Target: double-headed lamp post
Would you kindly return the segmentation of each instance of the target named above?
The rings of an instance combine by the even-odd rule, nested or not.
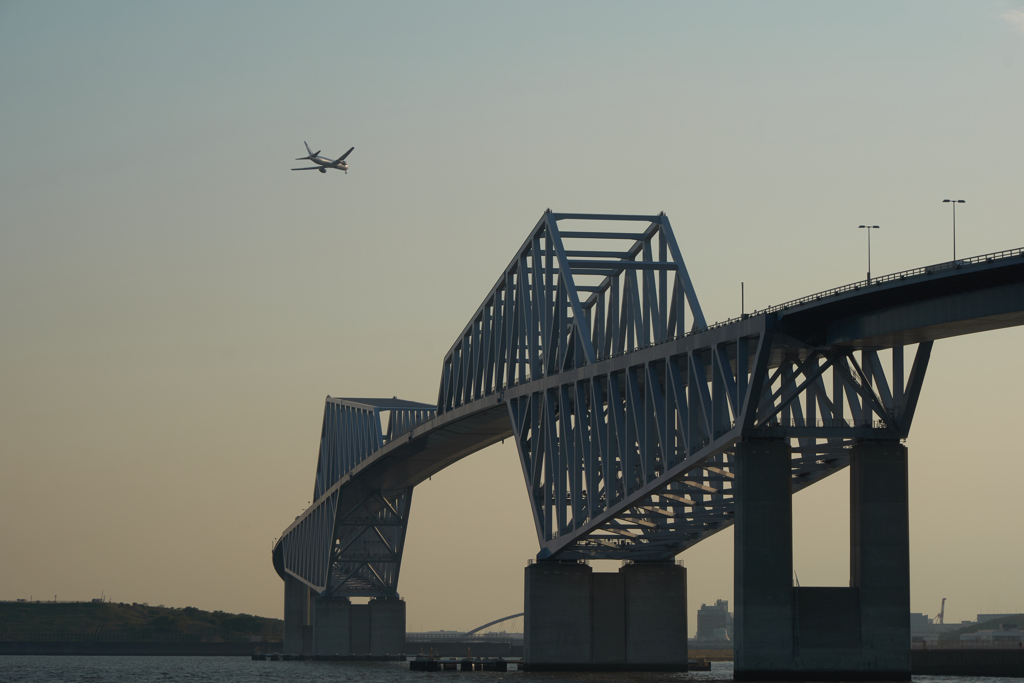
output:
[[[958,200],[944,199],[942,203],[951,203],[953,208],[953,261],[956,262],[955,253],[955,208],[957,203],[965,203],[965,200]]]
[[[871,280],[870,269],[871,271],[871,244],[870,237],[872,229],[879,229],[880,226],[861,225],[857,227],[860,229],[867,229],[868,239],[868,260],[867,283],[870,284]]]

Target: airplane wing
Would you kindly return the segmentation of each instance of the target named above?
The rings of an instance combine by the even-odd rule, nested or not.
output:
[[[337,162],[339,162],[345,160],[348,155],[354,150],[354,147],[351,147],[347,152],[340,157],[338,158]]]
[[[294,171],[299,170],[318,170],[325,167],[319,166],[316,166],[312,167],[308,167],[296,168],[290,169]]]

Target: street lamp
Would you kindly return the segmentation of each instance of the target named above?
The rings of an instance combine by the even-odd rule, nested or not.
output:
[[[857,227],[860,229],[867,229],[868,241],[868,260],[867,283],[870,284],[871,278],[870,272],[871,264],[871,244],[870,237],[872,229],[879,229],[879,226],[861,225]]]
[[[944,199],[942,203],[951,203],[953,210],[953,261],[956,262],[955,253],[955,207],[957,203],[965,203],[965,200],[958,200]]]

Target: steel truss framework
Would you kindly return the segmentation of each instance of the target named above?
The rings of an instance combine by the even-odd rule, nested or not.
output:
[[[327,399],[313,505],[286,530],[273,555],[280,574],[294,575],[324,595],[395,596],[412,492],[407,480],[395,490],[366,490],[358,475],[365,465],[394,456],[397,438],[427,420],[433,421],[401,457],[415,457],[438,433],[437,468],[509,434],[515,436],[543,559],[667,559],[732,523],[735,448],[742,440],[783,439],[791,445],[794,492],[847,466],[852,445],[861,440],[899,440],[908,436],[935,339],[967,332],[954,311],[972,311],[968,332],[1024,324],[1024,294],[1017,250],[875,279],[857,299],[815,303],[862,287],[854,285],[708,327],[667,216],[558,214],[546,211],[444,358],[436,407],[393,399]],[[509,423],[472,436],[478,414],[492,417],[505,404]],[[965,280],[930,281],[936,271],[956,272],[968,263],[977,269]],[[567,221],[590,221],[590,230],[562,230]],[[815,325],[826,308],[839,327]],[[999,275],[984,264],[1004,258]],[[900,288],[869,293],[884,283]]]
[[[330,576],[323,595],[340,596],[398,597],[397,589],[401,560],[412,497],[412,487],[404,490],[389,492],[365,492],[352,508],[337,516],[333,544],[331,548]]]
[[[932,345],[921,345],[909,382],[904,376],[903,347],[892,352],[890,380],[876,348],[855,354],[851,349],[813,348],[773,331],[774,316],[753,317],[708,329],[668,217],[547,213],[543,216],[444,359],[438,402],[439,415],[497,392],[507,401],[541,546],[539,557],[665,559],[732,523],[732,455],[736,442],[744,438],[785,438],[794,441],[794,490],[798,490],[847,465],[851,444],[862,438],[904,438],[909,427]],[[596,221],[600,227],[592,230],[561,230],[560,221]],[[609,221],[645,226],[631,231],[608,229]]]
[[[393,490],[365,490],[354,484],[329,490],[374,452],[436,414],[435,406],[397,399],[349,399],[328,397],[325,407],[312,508],[287,530],[282,538],[282,570],[297,577],[325,596],[396,597],[400,566],[412,497],[412,488]]]
[[[698,336],[651,350],[641,362],[602,363],[566,382],[554,377],[542,387],[531,385],[508,390],[507,397],[541,546],[540,558],[653,560],[669,558],[732,523],[733,453],[740,439],[782,439],[792,442],[793,490],[798,491],[848,465],[850,448],[860,439],[901,439],[907,436],[931,350],[931,342],[919,344],[909,376],[904,373],[902,346],[889,351],[887,374],[878,351],[795,348],[766,328],[751,334],[751,325],[735,325],[741,336],[710,343]]]
[[[441,414],[506,387],[542,379],[570,369],[595,363],[597,359],[619,355],[685,334],[687,309],[691,312],[693,330],[707,326],[667,216],[640,216],[557,214],[546,212],[444,359],[437,411]],[[643,232],[558,230],[558,220],[642,221],[649,224]],[[590,292],[584,301],[579,292]]]

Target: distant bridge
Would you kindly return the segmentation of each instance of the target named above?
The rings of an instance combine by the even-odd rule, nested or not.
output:
[[[456,631],[407,632],[407,641],[440,643],[444,642],[457,643],[476,643],[499,642],[516,644],[522,646],[522,630],[503,630],[495,632],[484,632],[489,628],[503,623],[514,629],[517,626],[521,627],[524,613],[520,612],[491,621],[465,632]]]
[[[411,654],[421,653],[444,657],[458,656],[463,658],[468,654],[479,657],[522,657],[523,651],[522,612],[497,619],[465,632],[453,631],[412,632],[406,634],[407,651]],[[483,632],[489,628],[503,623],[507,624],[505,628],[496,632]],[[520,629],[514,630],[517,625]]]
[[[1024,324],[1024,252],[1018,249],[919,268],[837,288],[712,325],[706,321],[667,215],[558,214],[548,211],[541,218],[445,356],[436,405],[393,399],[326,399],[313,504],[283,532],[272,554],[281,578],[293,577],[321,596],[396,597],[413,487],[455,462],[504,438],[515,438],[531,501],[541,560],[610,559],[652,561],[668,559],[734,523],[737,444],[779,440],[789,445],[792,492],[798,491],[849,465],[852,447],[866,441],[898,442],[909,435],[934,340]],[[593,224],[589,230],[564,229],[566,222]],[[639,229],[608,229],[611,221]]]

